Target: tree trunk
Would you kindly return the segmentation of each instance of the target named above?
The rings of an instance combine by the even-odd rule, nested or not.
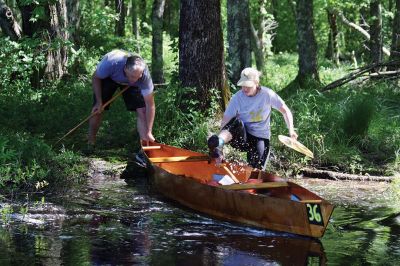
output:
[[[271,0],[272,11],[273,19],[276,21],[278,21],[279,3],[279,0]],[[272,49],[274,53],[277,52],[277,48],[276,50],[277,45],[276,38],[275,38],[273,39],[272,40]]]
[[[230,64],[231,73],[230,78],[231,82],[235,84],[240,78],[241,71],[246,67],[251,67],[251,26],[249,4],[249,0],[227,0],[227,27],[228,49],[228,60]]]
[[[139,2],[139,9],[138,7],[140,22],[140,30],[142,35],[148,35],[149,33],[148,26],[146,25],[150,24],[148,22],[148,18],[146,10],[147,10],[147,0],[138,0]]]
[[[12,11],[6,4],[4,1],[0,0],[0,26],[3,32],[13,40],[17,40],[21,38],[21,29],[19,25],[15,19]]]
[[[154,0],[152,14],[152,73],[152,78],[155,83],[164,83],[163,62],[163,16],[165,5],[165,0]]]
[[[393,21],[392,30],[392,39],[391,48],[390,61],[396,60],[400,60],[400,0],[396,0],[396,5],[395,16]],[[388,68],[388,70],[393,70],[398,69],[400,68],[400,64],[396,64],[396,66]]]
[[[383,45],[382,34],[382,22],[381,5],[379,0],[373,0],[370,4],[370,12],[371,20],[370,35],[371,39],[370,40],[370,53],[371,63],[379,63],[381,62],[383,57],[382,50]],[[379,69],[375,69],[375,71],[379,71]]]
[[[49,5],[50,15],[50,23],[49,34],[48,39],[49,43],[60,40],[64,43],[69,39],[69,35],[67,31],[67,27],[68,23],[67,15],[66,0],[60,0],[53,4]],[[49,49],[47,56],[47,66],[45,72],[51,79],[58,79],[62,77],[66,72],[66,67],[68,58],[67,47],[62,45],[61,48]]]
[[[125,36],[125,25],[126,9],[125,0],[115,0],[115,9],[118,16],[118,20],[116,21],[115,30],[115,35],[117,36],[121,36],[121,37]]]
[[[254,53],[257,68],[261,71],[264,69],[265,59],[269,52],[272,45],[273,34],[272,32],[277,26],[276,21],[267,19],[267,12],[266,8],[267,2],[266,0],[258,0],[259,13],[260,13],[258,20],[258,26],[256,30],[254,26],[251,22],[251,32],[253,36],[252,41],[252,49]],[[269,31],[270,33],[270,37],[266,36]]]
[[[80,42],[80,36],[79,31],[81,18],[80,5],[80,0],[70,0],[66,1],[67,6],[68,24],[72,30],[70,31],[71,35],[70,36],[74,44],[78,46],[79,48]]]
[[[251,25],[251,34],[252,38],[251,39],[251,43],[252,49],[254,53],[256,64],[258,70],[262,71],[264,67],[265,62],[264,60],[263,41],[263,40],[259,38],[258,33],[253,24],[252,22]]]
[[[328,46],[326,52],[326,56],[327,58],[332,60],[335,64],[337,66],[340,64],[339,59],[338,37],[337,18],[337,17],[336,13],[331,10],[327,9],[327,14],[330,30],[329,35]]]
[[[166,33],[173,38],[178,37],[179,35],[179,29],[178,31],[179,25],[179,1],[166,1],[163,19],[164,23],[164,27],[163,28]]]
[[[299,81],[299,85],[303,87],[307,85],[308,81],[314,81],[319,82],[319,78],[317,64],[317,45],[314,34],[313,25],[313,0],[298,0],[296,8],[297,36],[298,49],[299,59],[299,70],[298,75],[296,79]]]
[[[221,7],[220,0],[181,0],[180,13],[179,42],[179,78],[183,86],[196,88],[196,95],[191,95],[200,99],[200,110],[206,110],[210,105],[210,89],[215,88],[220,91],[221,101],[222,108],[226,105],[229,100],[229,91],[226,80],[224,65],[224,51],[221,21]]]
[[[61,46],[68,40],[67,23],[67,12],[65,0],[60,0],[50,4],[44,4],[43,8],[45,12],[45,16],[36,21],[31,19],[35,6],[31,4],[27,5],[22,1],[17,2],[21,12],[23,34],[29,37],[41,38],[44,44],[42,49],[46,51],[47,64],[44,68],[35,70],[31,80],[34,88],[39,88],[40,84],[40,80],[44,77],[54,80],[55,79],[60,79],[66,72],[66,68],[68,57],[66,46]],[[56,41],[59,44],[55,44]]]
[[[132,31],[133,35],[138,42],[139,36],[139,27],[138,10],[138,5],[137,0],[132,0],[131,15],[132,13]],[[138,46],[139,48],[139,45]],[[140,54],[140,51],[139,52]]]

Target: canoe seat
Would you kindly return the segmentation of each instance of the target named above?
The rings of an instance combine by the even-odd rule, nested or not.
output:
[[[161,146],[143,146],[142,148],[144,151],[149,150],[157,150],[161,149]]]
[[[222,188],[232,190],[242,190],[255,189],[259,189],[274,188],[287,187],[289,183],[285,182],[265,182],[263,183],[259,183],[241,184],[237,184],[227,185],[221,186]]]
[[[159,163],[178,162],[190,162],[203,161],[207,161],[211,158],[207,156],[175,156],[173,157],[157,157],[149,158],[151,162],[155,163]]]

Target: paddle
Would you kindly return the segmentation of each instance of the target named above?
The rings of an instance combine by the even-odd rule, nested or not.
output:
[[[107,102],[103,104],[101,109],[95,112],[90,114],[87,118],[82,121],[76,126],[69,131],[54,144],[57,144],[62,140],[73,132],[83,124],[95,115],[101,112],[100,110],[104,110],[104,108],[114,101],[114,100],[127,90],[129,87],[130,86],[126,86],[125,88],[121,90]]]
[[[226,165],[222,164],[223,169],[225,170],[235,183],[240,183],[240,182],[230,170]]]
[[[280,141],[282,143],[288,147],[297,151],[311,158],[314,158],[313,153],[305,146],[295,139],[287,136],[281,135],[279,135],[278,138]]]

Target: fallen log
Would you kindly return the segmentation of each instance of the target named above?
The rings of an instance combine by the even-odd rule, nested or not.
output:
[[[379,176],[361,175],[342,173],[332,171],[324,170],[312,169],[308,168],[304,168],[300,170],[300,174],[301,174],[307,177],[313,178],[317,178],[335,180],[343,180],[364,181],[389,182],[391,182],[396,178],[393,176]]]
[[[372,77],[376,78],[379,77],[396,76],[400,73],[397,71],[392,71],[369,73],[372,71],[377,68],[392,67],[396,67],[400,64],[400,60],[392,60],[392,61],[377,63],[372,64],[361,67],[355,70],[342,78],[341,78],[330,83],[321,89],[320,90],[321,92],[325,92],[341,86],[351,81],[361,77],[368,77],[366,78]]]

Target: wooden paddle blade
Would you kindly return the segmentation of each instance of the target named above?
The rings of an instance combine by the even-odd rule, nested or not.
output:
[[[314,156],[312,152],[305,146],[295,139],[287,136],[281,135],[279,135],[278,138],[280,141],[282,143],[288,147],[297,151],[311,158],[314,158]]]

